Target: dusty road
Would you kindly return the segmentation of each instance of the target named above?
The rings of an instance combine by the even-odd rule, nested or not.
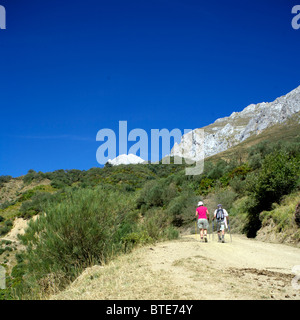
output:
[[[238,235],[233,235],[233,242],[218,243],[216,238],[208,243],[199,242],[199,236],[189,235],[176,240],[165,242],[137,249],[131,253],[120,257],[105,266],[96,266],[86,269],[68,289],[56,295],[52,295],[50,299],[120,299],[125,300],[130,299],[159,300],[186,299],[190,300],[209,299],[243,299],[260,300],[275,299],[300,300],[300,267],[296,274],[292,271],[293,267],[300,265],[300,249],[286,245],[266,243]],[[295,277],[299,277],[297,282]]]
[[[215,235],[214,240],[207,243],[199,242],[199,235],[190,235],[173,242],[161,243],[148,252],[144,257],[148,262],[150,267],[155,270],[163,270],[169,273],[172,280],[180,289],[182,295],[189,299],[300,299],[300,281],[295,283],[299,289],[292,285],[292,280],[297,275],[291,271],[293,267],[300,264],[300,249],[280,244],[265,243],[238,235],[234,235],[231,243],[228,234],[226,243],[218,243]],[[300,280],[300,267],[299,265],[298,275]]]

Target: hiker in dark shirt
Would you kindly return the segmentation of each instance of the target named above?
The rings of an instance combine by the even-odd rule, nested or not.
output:
[[[225,228],[227,228],[228,222],[228,213],[224,208],[223,209],[221,204],[218,204],[217,209],[215,210],[213,219],[216,219],[217,223],[217,229],[218,237],[218,241],[223,243],[226,241],[224,240],[225,234]]]

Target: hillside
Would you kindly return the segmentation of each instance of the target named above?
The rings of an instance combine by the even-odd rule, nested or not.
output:
[[[293,142],[299,138],[300,128],[300,113],[298,112],[289,118],[286,122],[274,125],[264,130],[257,135],[253,135],[245,140],[241,142],[237,145],[215,155],[209,157],[206,159],[215,161],[219,159],[224,159],[229,160],[235,158],[242,159],[244,160],[247,155],[250,148],[262,142],[267,141],[271,143],[280,142]]]
[[[159,248],[159,258],[163,251],[158,242],[181,239],[167,246],[170,259],[165,262],[178,278],[187,277],[186,285],[192,285],[188,277],[195,277],[190,271],[199,259],[186,246],[193,245],[194,213],[197,202],[201,199],[212,213],[220,202],[229,212],[231,229],[237,242],[223,248],[233,248],[238,255],[245,258],[246,266],[236,265],[222,259],[226,266],[224,285],[228,289],[216,297],[247,298],[247,293],[252,291],[252,279],[262,290],[252,298],[300,298],[287,288],[288,281],[278,282],[278,277],[291,278],[291,265],[281,266],[281,259],[285,259],[283,251],[296,250],[300,245],[300,215],[296,216],[296,209],[300,201],[300,147],[299,126],[300,112],[290,115],[285,121],[277,123],[247,138],[238,145],[205,159],[204,172],[197,176],[185,176],[185,165],[175,165],[173,157],[170,164],[123,164],[115,166],[108,164],[102,168],[92,168],[88,170],[58,170],[46,173],[29,170],[26,175],[16,178],[0,176],[0,262],[7,270],[7,290],[0,290],[0,299],[39,299],[60,291],[65,292],[55,297],[67,298],[68,294],[64,290],[87,269],[109,268],[121,259],[131,259],[140,266],[147,266],[149,260],[135,261],[130,254],[136,247],[149,246]],[[165,297],[171,298],[187,296],[193,298],[192,290],[182,291],[168,279],[163,270],[162,277],[150,268],[144,269],[150,273],[148,288],[141,288],[140,297],[144,290],[149,290],[149,297],[155,296],[155,288],[149,289],[160,279],[165,287]],[[218,247],[213,242],[207,246],[215,257],[206,252],[199,254],[210,279],[218,273],[209,262],[213,261],[220,264]],[[271,265],[259,264],[254,255],[249,261],[244,257],[247,250],[257,251],[260,260],[263,251],[270,260],[275,248],[284,248]],[[245,291],[227,285],[237,280],[236,275],[246,281]],[[174,244],[179,246],[182,259],[172,257]],[[267,244],[246,239],[245,234],[248,238],[275,243],[273,249]],[[207,288],[213,295],[218,286],[212,285]],[[271,286],[278,288],[275,295],[267,290]],[[228,259],[238,260],[228,249]],[[280,247],[278,243],[291,245],[296,248]],[[195,251],[205,249],[195,243]],[[150,253],[146,258],[158,262]],[[181,277],[176,270],[185,271]],[[126,284],[130,274],[125,272]],[[117,293],[106,293],[111,298]],[[95,279],[101,275],[91,275]],[[96,289],[99,283],[93,282]],[[136,272],[137,282],[140,274]],[[281,268],[278,272],[273,268]]]

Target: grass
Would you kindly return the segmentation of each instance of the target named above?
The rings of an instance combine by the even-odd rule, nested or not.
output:
[[[136,248],[130,255],[122,254],[105,266],[96,265],[85,270],[67,289],[56,295],[50,296],[49,300],[136,300],[140,299],[149,300],[166,299],[178,299],[179,297],[176,288],[170,279],[170,275],[166,272],[162,270],[158,271],[151,270],[149,265],[145,264],[142,259],[143,255],[149,250],[149,247]]]
[[[272,231],[269,233],[274,234],[278,233],[277,238],[279,242],[283,242],[289,238],[290,238],[290,242],[295,243],[299,242],[300,238],[300,228],[298,228],[295,222],[295,210],[296,206],[299,202],[300,196],[300,192],[298,191],[284,197],[280,204],[273,204],[273,210],[268,211],[264,211],[260,214],[260,218],[262,222],[262,227],[266,228],[272,224]]]
[[[2,216],[7,220],[13,219],[18,215],[20,207],[21,207],[21,203],[17,202],[4,209],[0,209],[0,216]]]
[[[300,117],[300,113],[296,114],[290,119],[282,124],[278,124],[271,127],[265,130],[261,133],[257,135],[253,135],[244,141],[233,147],[227,150],[212,156],[206,159],[216,162],[220,159],[232,159],[236,158],[240,156],[242,161],[246,160],[248,153],[248,149],[253,146],[263,141],[268,140],[269,142],[286,141],[292,142],[299,136],[300,128],[300,123],[299,121]]]

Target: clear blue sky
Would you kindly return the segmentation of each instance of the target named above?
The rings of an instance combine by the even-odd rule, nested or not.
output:
[[[0,30],[0,101],[1,118],[0,133],[0,175],[21,176],[31,169],[45,172],[59,169],[88,169],[99,165],[96,160],[96,151],[100,144],[96,139],[97,131],[103,128],[110,128],[117,131],[120,120],[128,120],[128,129],[141,128],[150,133],[150,129],[197,128],[210,124],[218,118],[230,115],[234,111],[240,111],[251,103],[272,101],[300,85],[300,30],[295,30],[291,27],[292,7],[300,1],[276,0],[229,1],[157,0],[71,0],[0,0],[0,5],[5,6],[7,15],[7,30]]]

